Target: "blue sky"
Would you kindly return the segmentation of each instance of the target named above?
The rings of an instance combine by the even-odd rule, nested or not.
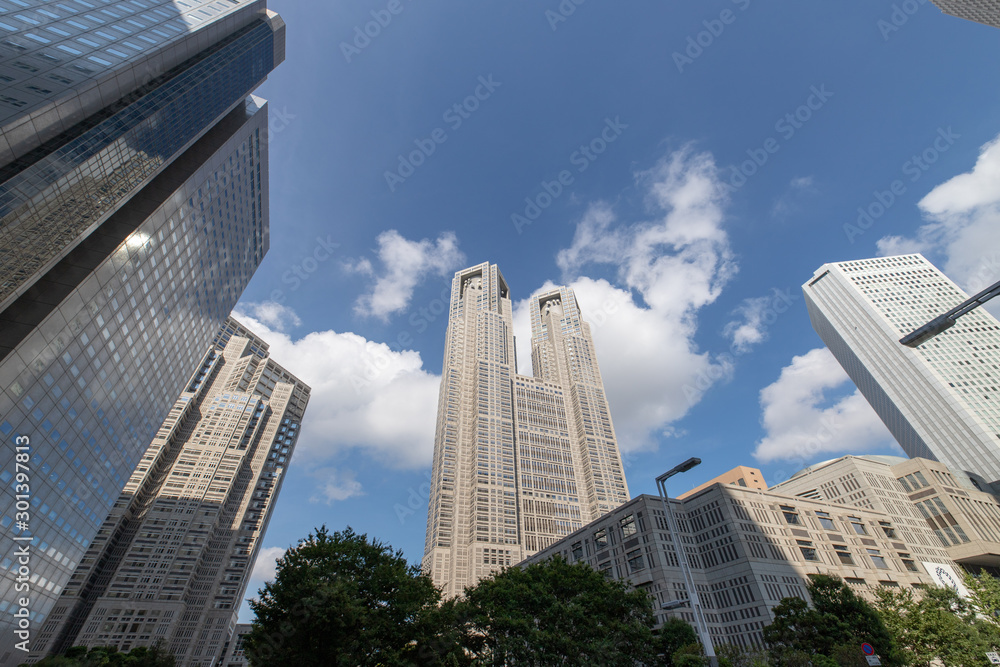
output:
[[[705,462],[676,482],[676,493],[740,464],[760,467],[772,484],[811,462],[843,453],[900,451],[810,328],[799,287],[822,263],[920,249],[967,289],[976,289],[999,274],[1000,89],[983,63],[1000,62],[1000,31],[941,14],[930,2],[779,2],[716,0],[705,3],[549,1],[518,4],[493,0],[450,6],[410,0],[322,3],[270,1],[288,24],[287,57],[260,92],[270,103],[271,248],[236,310],[272,344],[272,356],[314,387],[305,426],[269,527],[252,592],[276,555],[322,523],[339,530],[348,525],[393,545],[415,563],[422,557],[434,418],[445,326],[440,312],[453,271],[485,260],[499,264],[518,302],[549,283],[573,285],[592,328],[633,495],[655,491],[653,476],[694,454]],[[515,315],[521,364],[528,341],[524,312]]]

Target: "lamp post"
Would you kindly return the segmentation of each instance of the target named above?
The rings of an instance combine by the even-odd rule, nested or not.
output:
[[[953,326],[957,318],[971,311],[1000,294],[1000,280],[964,302],[920,327],[901,339],[900,343],[909,347],[915,348],[924,342]]]
[[[718,667],[718,660],[715,653],[714,647],[700,601],[675,518],[669,503],[665,487],[665,481],[676,474],[688,471],[701,463],[701,459],[692,457],[670,470],[656,478],[657,485],[669,529],[688,592],[691,607],[695,620],[696,629],[702,642],[706,656],[709,660],[711,667]],[[666,608],[672,603],[666,603],[662,608]]]

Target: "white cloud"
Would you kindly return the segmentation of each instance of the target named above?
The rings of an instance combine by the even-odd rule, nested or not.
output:
[[[956,176],[934,188],[918,204],[928,222],[919,228],[911,239],[895,236],[882,238],[877,245],[880,256],[905,252],[922,252],[938,264],[945,273],[968,292],[977,292],[1000,278],[1000,184],[1000,135],[981,147],[980,154],[971,171]]]
[[[772,207],[771,213],[773,217],[783,218],[799,211],[801,203],[805,196],[816,193],[818,189],[814,187],[814,179],[811,175],[792,178],[785,190],[776,200]]]
[[[310,499],[313,503],[322,502],[329,505],[336,501],[346,500],[351,497],[363,495],[361,482],[357,481],[353,472],[331,467],[322,467],[310,472],[310,476],[321,480],[319,487]]]
[[[356,334],[321,330],[296,339],[242,313],[236,313],[236,317],[269,344],[271,357],[309,385],[312,393],[293,461],[319,467],[350,449],[362,449],[387,465],[398,468],[417,468],[431,464],[437,397],[440,377],[424,371],[419,353],[411,350],[393,351],[387,345],[370,341]]]
[[[280,547],[264,547],[259,552],[252,571],[250,579],[262,583],[266,581],[271,581],[275,578],[276,572],[276,561],[282,557],[286,550]],[[251,590],[249,585],[247,593],[256,593],[256,589]]]
[[[793,357],[791,364],[782,369],[779,379],[759,392],[763,414],[762,422],[767,434],[758,444],[752,456],[765,463],[777,460],[797,460],[804,463],[823,453],[862,453],[892,446],[895,440],[858,390],[838,399],[828,399],[849,386],[850,378],[827,348],[816,348],[803,355]]]
[[[592,205],[579,222],[571,246],[558,253],[557,262],[568,285],[574,289],[585,319],[591,322],[598,357],[621,448],[624,452],[651,447],[653,433],[672,433],[670,424],[684,416],[708,386],[728,375],[731,369],[713,360],[694,343],[698,309],[713,302],[737,269],[723,225],[724,191],[711,155],[686,148],[673,153],[652,169],[638,175],[638,182],[646,188],[654,220],[621,225],[611,207],[603,202]],[[617,284],[583,275],[590,265],[609,265],[617,269]],[[524,301],[515,309],[515,322],[526,322]],[[527,340],[518,345],[519,361],[526,358]]]
[[[767,338],[767,324],[764,317],[771,311],[772,297],[757,297],[745,299],[741,305],[737,307],[734,313],[739,315],[738,319],[731,320],[724,328],[723,333],[731,342],[733,351],[744,353]]]
[[[240,303],[237,308],[243,313],[277,331],[285,331],[289,328],[301,325],[301,320],[295,312],[290,308],[274,301],[258,302]]]
[[[459,250],[456,235],[451,232],[442,233],[435,242],[430,240],[411,241],[403,237],[394,229],[379,233],[377,256],[383,267],[383,273],[377,277],[371,293],[360,296],[355,304],[355,312],[364,315],[372,315],[386,322],[390,315],[404,311],[408,307],[415,288],[427,274],[444,275],[459,268],[465,260],[464,254]],[[344,265],[351,271],[374,276],[375,271],[371,262],[366,258]]]

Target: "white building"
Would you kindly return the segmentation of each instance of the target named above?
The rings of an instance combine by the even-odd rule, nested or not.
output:
[[[934,4],[943,12],[960,18],[990,26],[1000,28],[1000,0],[933,0]]]
[[[807,308],[814,328],[909,456],[941,461],[954,470],[965,472],[980,489],[1000,489],[1000,323],[982,308],[960,317],[952,328],[914,349],[901,345],[898,339],[967,299],[968,295],[919,254],[825,264],[803,287]]]
[[[516,374],[511,300],[506,282],[496,266],[486,263],[457,272],[453,281],[437,420],[431,492],[423,568],[447,596],[460,595],[465,588],[492,572],[515,563],[629,499],[615,435],[588,324],[583,321],[573,291],[563,287],[535,297],[531,303],[533,378]]]

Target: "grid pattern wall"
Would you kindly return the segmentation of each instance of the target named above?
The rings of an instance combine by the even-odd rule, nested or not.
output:
[[[762,629],[773,620],[771,611],[785,596],[807,599],[806,584],[809,574],[822,573],[841,577],[859,594],[871,600],[878,585],[910,587],[935,583],[918,563],[915,546],[895,532],[899,517],[890,513],[717,484],[683,501],[669,501],[680,532],[671,532],[659,498],[646,495],[635,498],[526,560],[535,563],[558,554],[570,562],[584,562],[611,578],[645,589],[653,598],[657,624],[672,616],[694,623],[691,609],[662,612],[659,605],[689,598],[676,549],[684,548],[712,637],[717,644],[732,643],[746,647],[763,645]],[[953,563],[940,547],[929,560],[945,564]],[[934,539],[925,525],[922,531]]]
[[[453,281],[438,408],[435,448],[423,568],[447,596],[460,595],[466,586],[579,528],[584,523],[628,499],[620,458],[587,323],[582,321],[573,291],[564,287],[534,298],[532,313],[534,379],[514,374],[511,305],[506,283],[496,266],[487,263],[457,272]]]
[[[16,119],[65,98],[68,91],[84,89],[89,81],[103,82],[127,72],[118,91],[122,95],[156,74],[157,67],[151,64],[144,70],[152,76],[130,72],[129,64],[147,60],[150,53],[161,53],[183,41],[185,37],[251,4],[243,0],[0,0],[0,126],[8,127]]]
[[[31,436],[33,568],[33,621],[39,625],[75,569],[115,499],[170,409],[172,396],[180,392],[256,268],[258,255],[251,251],[261,243],[267,224],[256,197],[268,174],[259,170],[262,162],[261,130],[266,128],[266,108],[247,101],[244,121],[235,134],[176,191],[40,325],[39,329],[0,364],[0,433],[8,442],[18,435]],[[3,488],[0,505],[4,553],[13,553],[14,488],[9,471],[0,471]],[[0,613],[6,611],[13,596],[14,563],[6,556],[0,563]]]
[[[518,482],[518,493],[523,541],[526,554],[535,553],[583,526],[578,484],[578,463],[574,458],[566,415],[564,392],[561,387],[523,376],[514,376],[515,425],[516,429]]]
[[[927,447],[930,453],[913,449],[905,439],[899,442],[910,455],[938,459],[952,468],[964,471],[980,484],[1000,481],[1000,337],[1000,323],[981,308],[962,316],[952,328],[913,350],[897,343],[900,337],[965,300],[968,296],[919,254],[825,265],[804,289],[811,306],[826,319]],[[859,383],[859,387],[890,428],[889,411],[877,401],[878,397]],[[831,349],[851,375],[848,358],[831,345]]]
[[[25,288],[39,271],[65,252],[217,120],[256,87],[273,67],[274,39],[270,26],[260,21],[166,80],[153,82],[118,106],[110,116],[82,131],[49,154],[7,178],[0,186],[0,304]]]
[[[981,23],[993,27],[1000,28],[1000,2],[996,0],[932,0],[945,13],[964,19]]]
[[[281,476],[294,448],[310,389],[266,357],[266,344],[256,337],[233,336],[222,350],[208,352],[205,379],[178,399],[101,529],[38,639],[44,642],[65,627],[63,645],[112,645],[124,650],[163,638],[182,664],[210,666],[221,653],[245,589],[250,570],[279,489]]]

